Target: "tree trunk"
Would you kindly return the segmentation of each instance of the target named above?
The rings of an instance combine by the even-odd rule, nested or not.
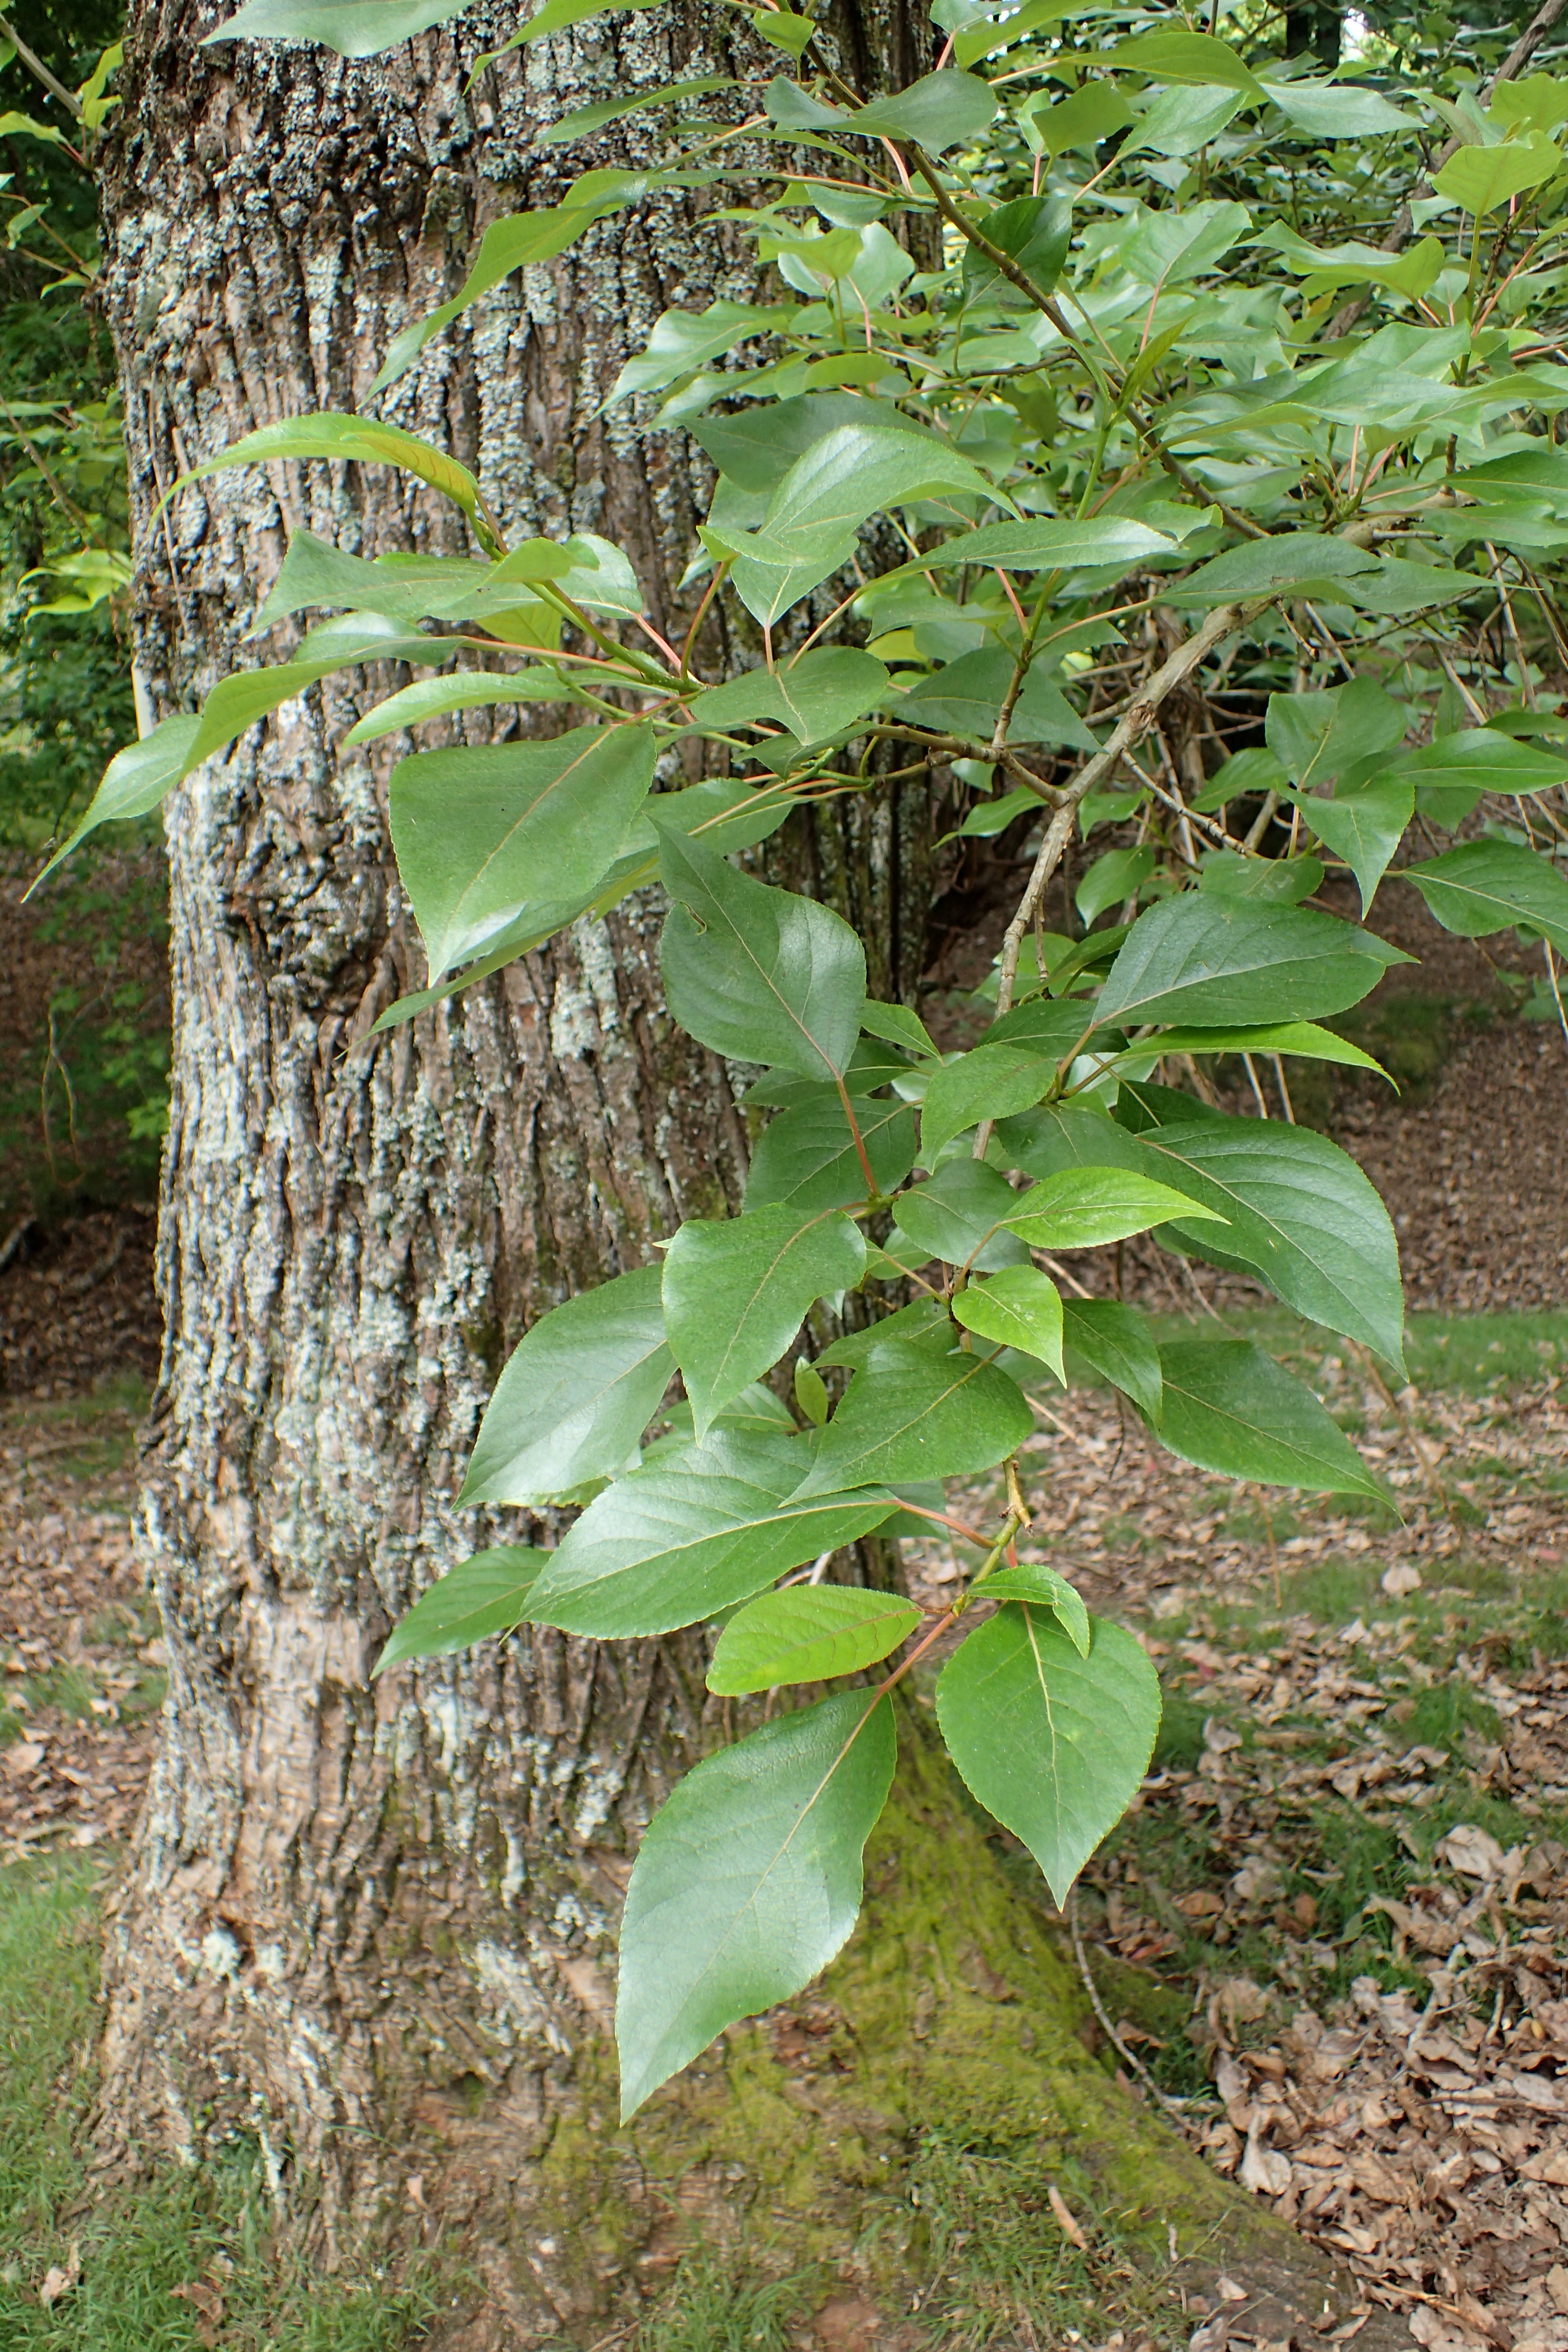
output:
[[[251,2134],[281,2207],[313,2215],[328,2251],[379,2216],[406,2229],[416,2202],[469,2232],[489,2284],[493,2340],[526,2344],[609,2306],[677,2204],[746,2207],[781,2247],[852,2237],[856,2205],[886,2191],[921,2123],[1077,2134],[1120,2203],[1155,2224],[1225,2231],[1242,2206],[1125,2097],[1082,2052],[1075,1996],[911,1735],[914,1785],[876,1852],[870,1927],[828,1981],[863,2092],[852,2131],[746,2028],[618,2137],[605,2130],[614,1923],[638,1830],[711,1735],[695,1636],[599,1649],[544,1631],[367,1683],[387,1628],[437,1572],[528,1522],[450,1508],[483,1404],[510,1346],[549,1305],[648,1258],[653,1241],[739,1197],[746,1139],[722,1067],[673,1030],[661,1003],[651,894],[382,1039],[365,1035],[381,1009],[424,976],[389,854],[382,752],[334,748],[391,673],[311,688],[169,803],[175,1051],[158,1258],[167,1341],[146,1447],[140,1541],[163,1610],[172,1679],[156,1773],[109,1934],[103,2135],[195,2155],[209,2137]],[[394,332],[450,292],[487,218],[554,195],[603,152],[529,151],[531,127],[587,100],[735,63],[697,10],[595,20],[461,91],[470,57],[511,30],[510,12],[481,12],[362,66],[300,47],[197,47],[221,10],[141,0],[128,31],[124,112],[109,183],[108,296],[122,362],[142,584],[140,667],[161,709],[184,706],[230,666],[292,528],[310,527],[354,551],[465,549],[455,516],[383,469],[281,467],[219,476],[153,514],[174,477],[270,418],[360,401]],[[688,443],[592,419],[618,365],[666,306],[747,291],[744,266],[677,195],[596,228],[566,260],[511,282],[428,353],[382,409],[477,466],[493,508],[517,528],[592,528],[626,544],[668,634],[697,509]],[[845,38],[899,84],[921,69],[921,35],[874,0]],[[900,936],[881,950],[890,981],[918,950],[924,911],[886,857],[866,888]],[[1015,2011],[964,1989],[972,1968],[1018,1982],[1039,2016],[1037,2055],[1017,2055]],[[931,1871],[973,1878],[977,1922],[952,1949]],[[910,2005],[934,1982],[944,2007],[934,2026]]]

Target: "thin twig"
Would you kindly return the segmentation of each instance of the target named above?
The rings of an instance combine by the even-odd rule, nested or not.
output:
[[[23,40],[7,19],[0,15],[0,36],[10,41],[18,58],[26,68],[65,108],[73,120],[80,124],[84,120],[83,109],[79,101]]]
[[[1163,2092],[1145,2065],[1124,2042],[1103,2004],[1089,1968],[1079,1926],[1078,1891],[1076,1885],[1069,1899],[1068,1922],[1079,1972],[1099,2023],[1128,2067],[1136,2074],[1160,2106],[1184,2130],[1190,2131],[1194,2127],[1185,2110],[1187,2103],[1172,2098]]]

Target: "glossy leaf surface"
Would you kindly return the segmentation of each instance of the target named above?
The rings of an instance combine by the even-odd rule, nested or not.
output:
[[[543,929],[552,910],[574,908],[606,873],[652,782],[656,749],[651,729],[593,726],[552,740],[436,751],[404,761],[393,778],[389,816],[399,868],[425,942],[432,983],[491,944],[507,927],[522,921]]]
[[[720,1696],[735,1696],[784,1685],[820,1681],[864,1668],[890,1654],[921,1622],[921,1610],[900,1597],[858,1588],[828,1584],[794,1586],[760,1597],[731,1618],[720,1637],[707,1677],[709,1688]]]
[[[1211,1471],[1267,1485],[1296,1486],[1308,1491],[1379,1496],[1382,1489],[1312,1391],[1250,1341],[1185,1342],[1160,1349],[1163,1404],[1159,1435],[1170,1451]]]
[[[1103,1621],[1093,1621],[1089,1654],[1083,1658],[1051,1612],[1012,1601],[969,1635],[943,1670],[937,1687],[938,1720],[954,1763],[978,1801],[1028,1847],[1061,1906],[1080,1869],[1127,1807],[1147,1768],[1161,1718],[1160,1687],[1153,1668],[1133,1635]]]
[[[897,1753],[890,1703],[852,1690],[782,1717],[704,1760],[679,1785],[648,1827],[634,1864],[622,1926],[616,2019],[624,2121],[728,2025],[794,1994],[827,1965],[847,1940],[860,1910],[863,1846],[886,1801]]]
[[[517,1627],[525,1618],[529,1593],[551,1554],[544,1550],[507,1546],[482,1550],[449,1570],[396,1623],[381,1654],[373,1679],[407,1658],[438,1656],[460,1651]]]
[[[552,1500],[627,1466],[675,1370],[665,1335],[660,1268],[657,1264],[621,1276],[568,1300],[536,1321],[508,1361],[483,1418],[459,1500],[463,1503],[529,1504]]]
[[[1222,1223],[1222,1215],[1173,1186],[1114,1165],[1061,1169],[1018,1197],[1005,1222],[1030,1246],[1060,1251],[1110,1244],[1179,1217],[1185,1222]]]
[[[661,960],[671,1012],[689,1033],[717,1052],[836,1081],[842,1076],[858,1038],[866,985],[865,952],[859,938],[839,916],[816,901],[772,887],[734,871],[721,857],[661,825],[661,877],[674,904],[662,934]]]
[[[802,1441],[782,1434],[741,1433],[720,1427],[700,1444],[688,1444],[615,1482],[591,1503],[551,1557],[551,1565],[530,1597],[530,1619],[603,1640],[656,1633],[700,1621],[751,1597],[793,1568],[872,1531],[898,1505],[880,1490],[852,1497],[836,1490],[847,1482],[829,1476],[796,1498],[812,1455]],[[856,1476],[852,1484],[868,1486],[871,1476]]]
[[[1346,1010],[1372,991],[1388,964],[1408,960],[1385,943],[1336,918],[1309,910],[1188,893],[1166,900],[1139,918],[1117,956],[1099,1003],[1100,1019],[1126,1024],[1157,1021],[1205,1025],[1312,1019]]]
[[[855,1287],[865,1274],[866,1244],[858,1227],[843,1214],[778,1204],[724,1220],[687,1219],[664,1255],[663,1297],[667,1334],[692,1404],[697,1436],[703,1435],[718,1412],[777,1361],[795,1336],[807,1309],[821,1296]]]
[[[802,1497],[878,1481],[895,1483],[966,1475],[991,1467],[1017,1447],[1033,1432],[1033,1415],[1016,1383],[973,1354],[934,1355],[907,1342],[890,1339],[872,1350],[821,1437],[814,1466],[796,1492]]]
[[[967,1330],[1041,1360],[1066,1384],[1063,1359],[1063,1318],[1061,1295],[1049,1276],[1030,1265],[1005,1267],[981,1282],[971,1282],[953,1297],[952,1314]]]

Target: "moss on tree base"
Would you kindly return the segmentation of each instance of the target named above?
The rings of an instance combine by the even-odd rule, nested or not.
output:
[[[581,2054],[582,2105],[558,2123],[541,2162],[523,2257],[569,2334],[595,2333],[637,2309],[694,2246],[736,2250],[764,2277],[817,2265],[825,2294],[852,2288],[896,2326],[918,2305],[955,2232],[932,2180],[960,2157],[996,2168],[1026,2193],[1012,2200],[1013,2267],[1022,2283],[1068,2246],[1047,2199],[1051,2184],[1135,2288],[1144,2312],[1163,2301],[1179,2320],[1181,2288],[1195,2291],[1223,2270],[1286,2310],[1247,2323],[1273,2339],[1344,2316],[1343,2285],[1287,2225],[1213,2173],[1161,2116],[1130,2094],[1093,2053],[1093,2017],[1077,1977],[1054,1947],[1044,1916],[1017,1890],[960,1798],[946,1760],[907,1712],[893,1799],[868,1849],[866,1912],[846,1951],[814,1987],[787,2006],[729,2032],[621,2132],[606,2128],[615,2109],[613,2053],[602,2045]]]

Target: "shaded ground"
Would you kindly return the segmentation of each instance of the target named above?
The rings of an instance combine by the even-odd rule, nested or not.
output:
[[[1207,2156],[1355,2271],[1370,2309],[1401,2313],[1415,2341],[1447,2352],[1568,2347],[1568,1317],[1417,1326],[1415,1383],[1395,1404],[1318,1336],[1278,1315],[1246,1326],[1293,1357],[1386,1480],[1401,1509],[1263,1496],[1155,1454],[1104,1393],[1074,1392],[1036,1442],[1026,1492],[1049,1496],[1050,1538],[1019,1546],[1066,1571],[1095,1604],[1142,1626],[1168,1692],[1156,1771],[1128,1821],[1089,1868],[1078,1906],[1084,1952],[1121,2063],[1170,2100]],[[1219,2300],[1199,2317],[1192,2352],[1247,2340],[1247,2309]],[[931,1598],[954,1572],[945,1551],[924,1546],[920,1570]]]
[[[163,1653],[154,1607],[143,1592],[132,1554],[132,1430],[145,1395],[133,1379],[97,1397],[61,1405],[13,1405],[0,1416],[0,1865],[58,1848],[82,1849],[121,1841],[128,1832],[151,1762],[153,1718],[163,1689]]]

